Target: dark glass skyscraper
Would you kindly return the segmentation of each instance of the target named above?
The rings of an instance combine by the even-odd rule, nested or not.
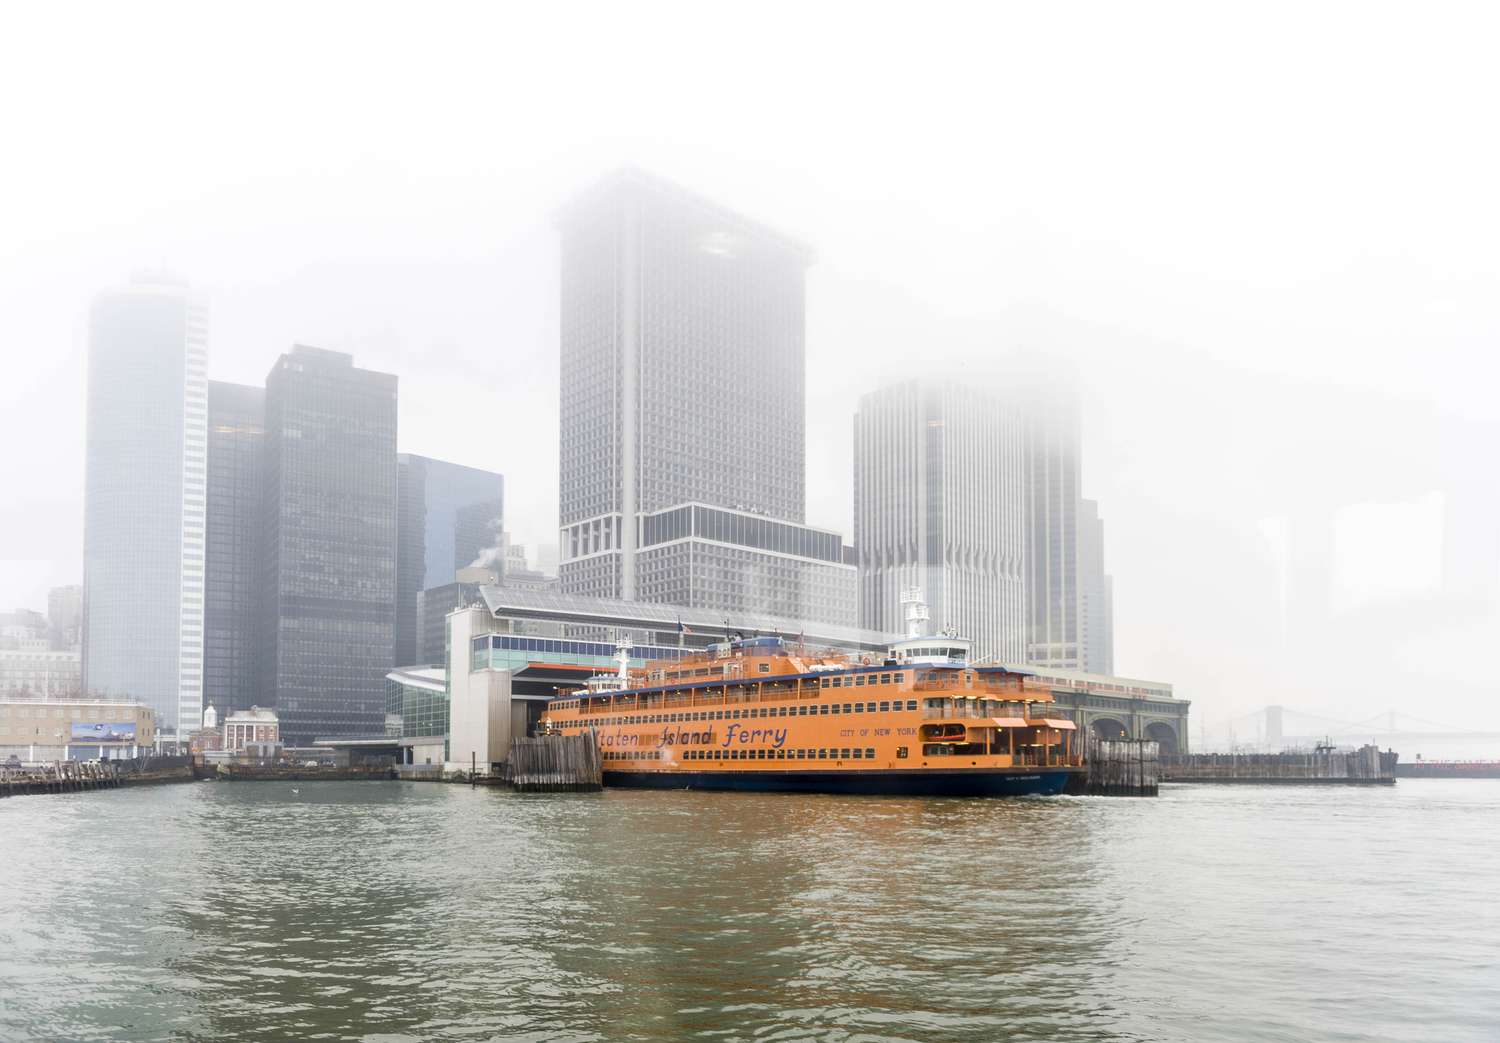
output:
[[[91,314],[88,373],[82,657],[83,685],[92,694],[142,700],[155,711],[159,735],[181,735],[198,727],[202,706],[202,658],[207,319],[207,307],[182,285],[142,282],[99,295]]]
[[[261,487],[265,433],[265,392],[262,388],[212,381],[208,384],[208,466],[205,571],[204,661],[204,703],[215,707],[221,719],[234,710],[250,708],[260,696],[255,683],[258,600]]]
[[[417,617],[421,591],[454,582],[456,571],[474,563],[491,551],[498,556],[502,545],[504,478],[497,473],[412,454],[400,454],[398,461],[398,517],[396,647],[396,665],[410,665],[423,661]]]
[[[277,709],[283,738],[296,745],[320,736],[376,734],[383,732],[387,673],[394,665],[394,610],[396,598],[397,432],[397,379],[392,375],[356,368],[350,355],[299,345],[280,358],[267,377],[258,679],[259,704]]]

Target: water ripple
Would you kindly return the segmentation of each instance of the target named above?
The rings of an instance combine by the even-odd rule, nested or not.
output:
[[[1500,784],[1420,781],[1373,791],[1170,787],[1154,802],[1089,798],[983,801],[613,792],[595,795],[520,795],[423,784],[216,784],[5,800],[0,811],[0,1038],[103,1040],[672,1040],[1278,1040],[1493,1039],[1500,1020],[1499,912]]]

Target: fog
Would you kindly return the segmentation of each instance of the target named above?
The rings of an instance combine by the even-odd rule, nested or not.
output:
[[[557,245],[551,215],[575,191],[625,162],[661,175],[812,244],[818,256],[808,275],[808,522],[851,533],[851,422],[858,395],[912,372],[985,373],[1016,349],[1056,356],[1078,369],[1085,408],[1084,494],[1100,502],[1114,597],[1116,672],[1172,682],[1209,729],[1271,702],[1353,721],[1394,710],[1467,730],[1500,730],[1500,495],[1496,483],[1500,216],[1493,16],[1483,7],[1134,5],[970,11],[929,6],[882,14],[794,5],[424,6],[420,14],[353,4],[225,8],[32,5],[0,16],[6,162],[0,166],[0,469],[0,607],[44,607],[47,586],[81,580],[84,367],[89,299],[142,268],[171,270],[211,301],[210,378],[258,384],[293,341],[354,352],[356,364],[400,376],[400,448],[505,473],[507,528],[528,547],[557,541]]]

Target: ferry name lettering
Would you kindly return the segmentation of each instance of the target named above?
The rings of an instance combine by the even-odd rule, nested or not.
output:
[[[788,728],[770,729],[747,729],[738,724],[730,724],[727,729],[725,739],[720,745],[727,748],[735,740],[744,745],[753,742],[770,742],[773,748],[781,748],[785,743],[788,732]]]
[[[694,744],[710,744],[717,741],[712,728],[700,731],[691,731],[683,729],[674,730],[669,727],[663,729],[655,744],[659,747]]]

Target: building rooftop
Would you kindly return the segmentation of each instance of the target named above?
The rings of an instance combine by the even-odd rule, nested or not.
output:
[[[385,675],[387,679],[408,687],[438,693],[446,692],[447,669],[438,665],[436,667],[405,667],[392,670]]]
[[[237,710],[227,715],[222,723],[233,723],[240,724],[261,723],[272,724],[280,722],[275,710],[265,708],[253,707],[248,710]]]
[[[648,194],[668,198],[678,205],[690,209],[738,234],[752,236],[795,255],[806,265],[815,261],[815,253],[809,245],[766,224],[752,219],[674,182],[636,167],[627,165],[599,179],[579,193],[555,212],[555,224],[563,227],[591,213],[617,196],[625,193]]]
[[[674,630],[679,621],[696,635],[725,636],[726,629],[747,634],[774,634],[815,644],[830,644],[866,650],[882,649],[902,638],[898,635],[846,626],[753,613],[737,613],[726,621],[725,614],[711,610],[659,603],[599,598],[555,592],[483,584],[478,590],[492,616],[498,618],[517,617],[637,629]]]

